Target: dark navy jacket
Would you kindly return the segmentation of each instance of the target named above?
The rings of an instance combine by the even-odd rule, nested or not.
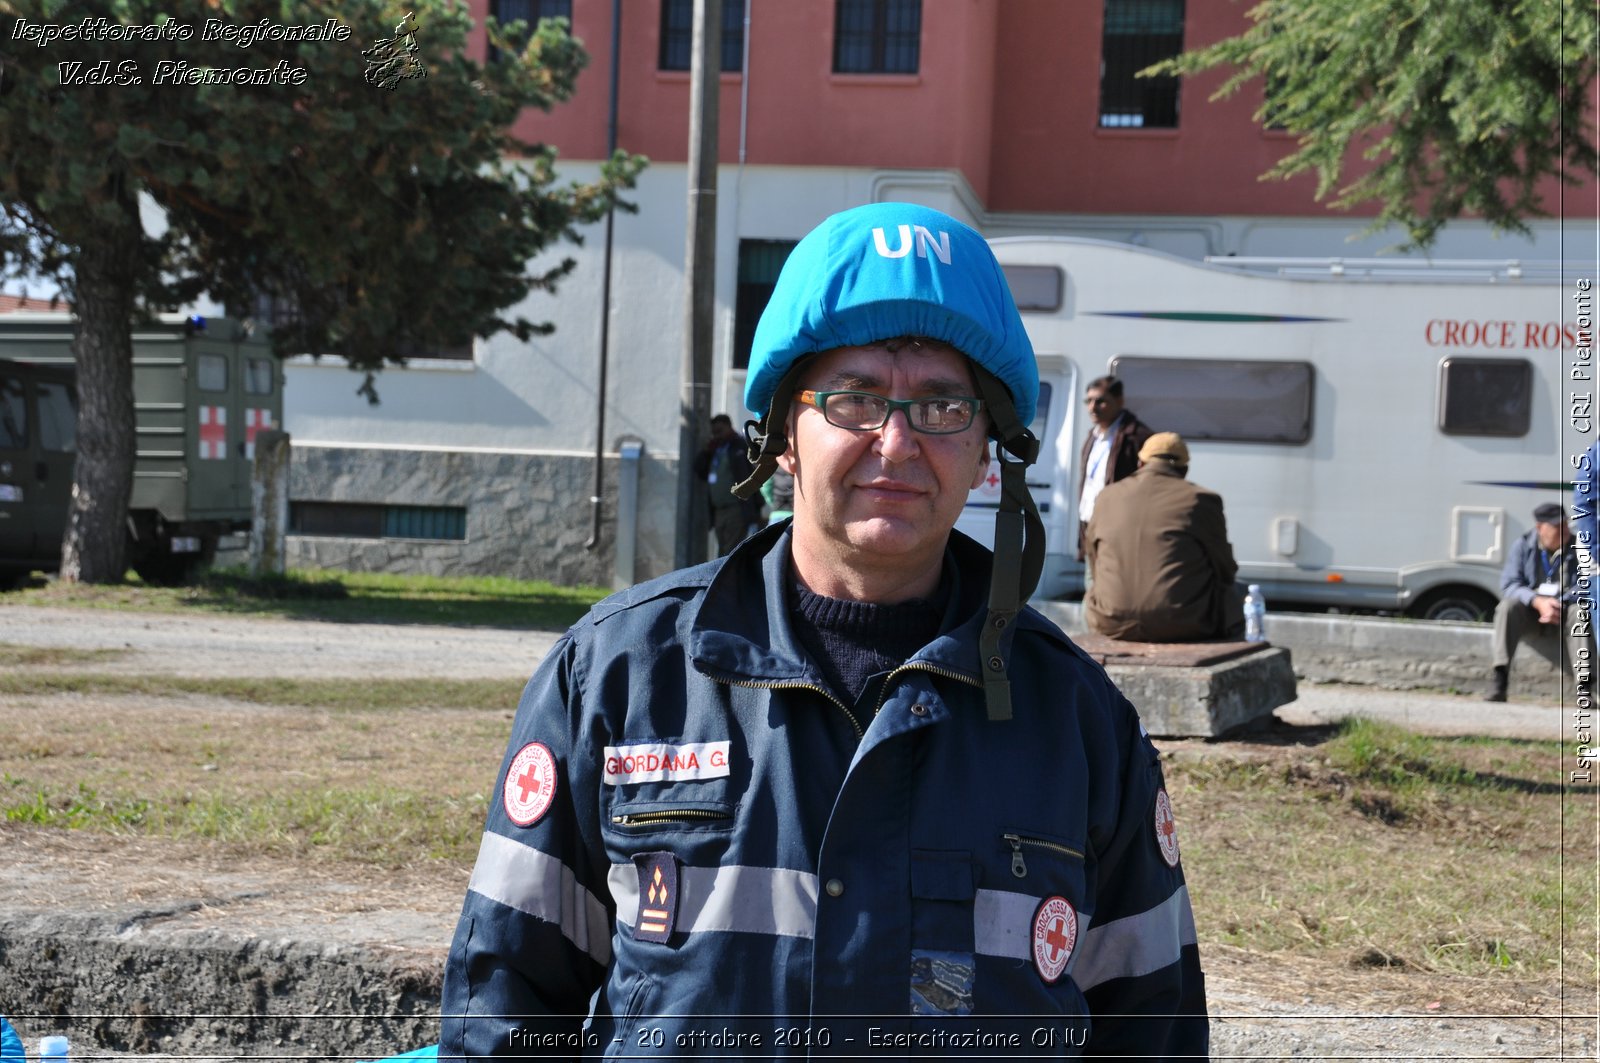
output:
[[[1010,666],[1014,719],[989,721],[977,671],[989,552],[953,533],[946,572],[958,572],[942,635],[869,687],[865,735],[796,642],[785,606],[786,524],[758,533],[726,559],[668,575],[606,599],[557,643],[530,682],[518,711],[445,975],[441,1056],[881,1056],[1126,1054],[1147,1058],[1204,1057],[1209,1036],[1192,916],[1158,758],[1131,707],[1098,666],[1033,609],[1018,616]]]

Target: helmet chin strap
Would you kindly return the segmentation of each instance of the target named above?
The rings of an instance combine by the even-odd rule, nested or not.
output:
[[[1025,480],[1025,469],[1038,458],[1039,442],[1018,419],[1008,390],[990,373],[974,364],[974,374],[998,444],[995,457],[1001,468],[1001,499],[996,518],[989,609],[980,638],[980,672],[983,678],[988,719],[999,722],[1013,718],[1010,687],[1006,669],[1015,618],[1037,585],[1043,566],[1045,548],[1043,523]],[[1008,453],[1016,460],[1005,460]]]
[[[765,413],[760,421],[746,421],[744,426],[747,443],[747,456],[753,467],[751,474],[743,481],[733,486],[732,493],[740,499],[750,499],[777,469],[778,458],[787,450],[788,444],[785,430],[793,392],[800,375],[803,358],[781,378]]]

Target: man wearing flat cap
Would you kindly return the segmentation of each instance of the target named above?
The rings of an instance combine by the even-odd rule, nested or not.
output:
[[[1179,642],[1243,636],[1243,590],[1236,584],[1237,566],[1228,540],[1221,496],[1186,480],[1190,451],[1177,433],[1163,432],[1152,435],[1139,450],[1139,469],[1130,477],[1103,489],[1086,532],[1086,550],[1096,576],[1084,603],[1089,629],[1114,638],[1149,642]]]
[[[1589,690],[1589,673],[1594,664],[1594,642],[1577,584],[1579,562],[1564,512],[1559,504],[1546,502],[1533,509],[1534,527],[1513,542],[1502,576],[1502,598],[1495,612],[1491,688],[1485,700],[1501,703],[1507,699],[1510,667],[1519,645],[1527,641],[1546,657],[1555,661],[1565,640],[1567,665],[1572,668],[1579,691]]]

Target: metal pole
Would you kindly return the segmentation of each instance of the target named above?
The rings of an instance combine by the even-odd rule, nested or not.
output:
[[[593,485],[591,497],[592,517],[591,535],[585,544],[586,550],[592,550],[599,544],[601,527],[604,475],[605,414],[608,368],[610,296],[612,271],[614,213],[614,205],[606,212],[601,295],[597,390],[596,397],[596,428]],[[615,154],[617,147],[618,104],[619,88],[620,0],[613,0],[610,59],[609,111],[607,133],[607,160]]]
[[[708,432],[712,352],[716,210],[718,103],[720,76],[722,0],[695,0],[691,60],[685,277],[687,326],[683,351],[679,451],[676,562],[680,568],[704,560],[707,531],[707,508],[692,470],[693,460]]]

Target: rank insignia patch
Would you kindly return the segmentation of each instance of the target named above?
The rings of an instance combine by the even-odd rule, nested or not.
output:
[[[639,911],[633,935],[638,940],[666,943],[673,932],[678,901],[679,879],[676,858],[669,852],[640,853],[634,857],[639,877]]]

